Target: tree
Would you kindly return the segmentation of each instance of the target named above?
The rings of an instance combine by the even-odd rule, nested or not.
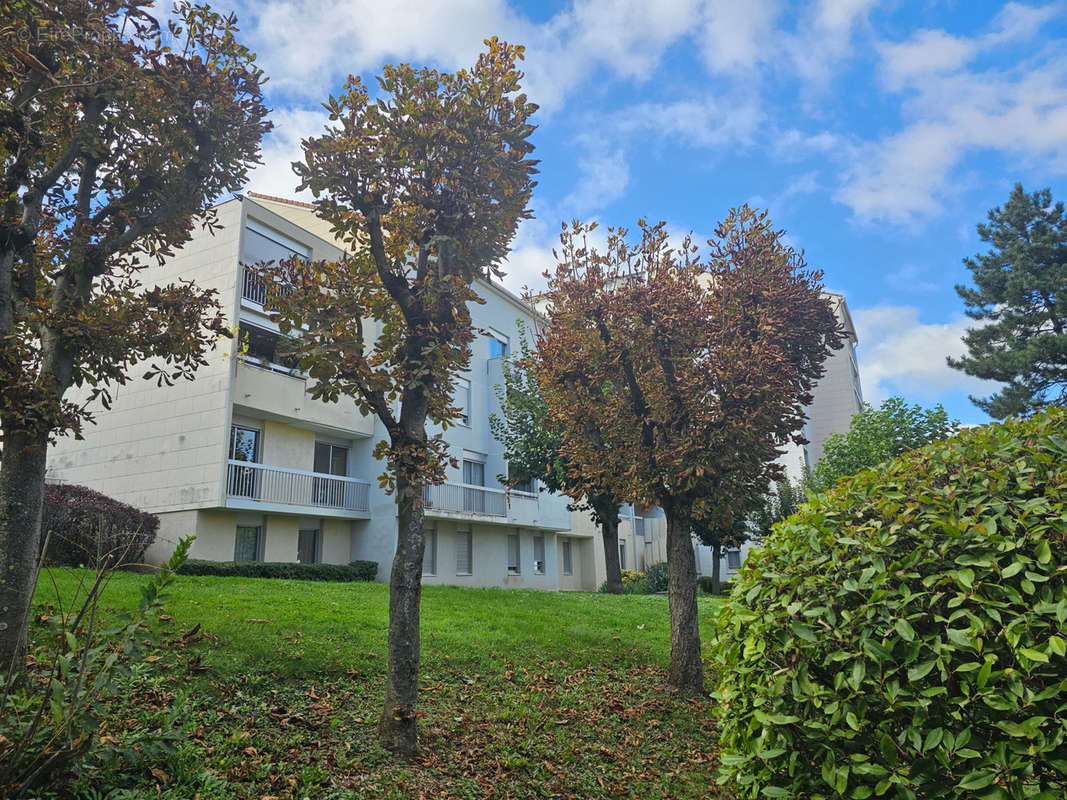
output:
[[[568,494],[574,501],[569,510],[588,511],[601,530],[606,569],[606,592],[622,595],[623,590],[618,540],[619,503],[610,487],[571,477],[567,462],[560,454],[561,432],[549,419],[533,367],[536,358],[527,341],[525,329],[520,322],[521,342],[521,359],[503,364],[505,387],[497,387],[503,416],[490,415],[490,424],[493,435],[504,445],[504,455],[511,468],[509,476],[501,476],[502,480],[539,480],[550,492]]]
[[[379,729],[384,747],[408,758],[417,751],[416,721],[425,486],[442,482],[451,459],[443,436],[426,432],[427,419],[446,430],[458,413],[450,397],[456,375],[467,367],[473,333],[468,304],[480,301],[472,285],[477,276],[496,275],[520,220],[531,215],[527,208],[533,185],[529,119],[536,109],[519,91],[521,48],[492,39],[473,69],[450,74],[403,65],[386,67],[379,83],[385,97],[373,102],[359,78],[350,77],[341,96],[329,98],[330,126],[324,135],[304,141],[305,161],[294,165],[303,188],[313,191],[317,215],[328,222],[349,253],[342,261],[323,263],[297,261],[265,268],[271,308],[283,334],[298,333],[292,345],[301,365],[314,380],[311,396],[328,401],[352,400],[363,414],[376,414],[389,435],[374,450],[388,465],[381,484],[396,492],[399,536],[390,578],[388,665],[384,707]]]
[[[863,411],[853,416],[847,434],[834,433],[826,439],[822,456],[815,466],[809,484],[815,490],[831,489],[842,477],[850,476],[889,460],[905,452],[954,435],[959,427],[958,421],[950,420],[940,403],[930,410],[917,405],[908,406],[901,397],[890,397],[876,409],[865,403]]]
[[[110,386],[126,382],[135,363],[152,362],[144,376],[165,383],[191,377],[218,336],[226,334],[214,292],[183,283],[146,288],[149,267],[187,241],[195,224],[214,225],[208,201],[243,184],[268,125],[261,95],[262,74],[249,51],[236,41],[236,18],[181,2],[173,19],[162,28],[143,0],[57,0],[7,3],[0,27],[0,157],[3,163],[0,220],[0,418],[3,448],[0,476],[0,666],[20,670],[26,617],[35,584],[47,444],[53,436],[78,433],[91,416],[90,403],[98,399],[107,408]],[[64,397],[71,386],[84,387],[86,396],[77,403]]]
[[[804,410],[827,353],[841,342],[833,312],[820,292],[819,273],[808,271],[801,257],[782,242],[782,232],[773,230],[766,216],[744,206],[718,226],[706,260],[688,237],[677,250],[670,249],[664,224],[640,224],[640,243],[630,244],[625,229],[610,229],[603,254],[586,244],[592,225],[572,224],[561,236],[560,262],[549,283],[552,303],[539,343],[538,379],[552,420],[562,431],[562,453],[574,473],[620,484],[620,495],[630,502],[663,507],[667,521],[668,592],[671,622],[670,684],[690,694],[703,694],[692,533],[695,521],[718,530],[729,529],[783,469],[775,461],[788,441],[798,439]]]
[[[1012,415],[1027,414],[1067,402],[1067,219],[1062,201],[1054,205],[1048,188],[1028,195],[1018,183],[1003,208],[997,207],[988,212],[988,223],[976,226],[981,240],[991,245],[989,252],[963,260],[973,275],[975,288],[959,285],[955,289],[964,301],[967,315],[986,324],[968,330],[964,337],[969,353],[957,359],[949,357],[948,364],[975,377],[1007,383],[1003,389],[984,399],[971,397],[971,401],[995,418],[1002,419]]]

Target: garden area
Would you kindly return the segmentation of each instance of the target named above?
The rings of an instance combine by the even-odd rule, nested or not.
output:
[[[410,764],[400,763],[380,747],[376,733],[385,675],[388,587],[372,583],[333,583],[178,575],[153,629],[161,645],[137,668],[119,696],[106,699],[99,710],[106,718],[84,772],[65,794],[35,796],[89,798],[311,798],[654,797],[693,798],[715,796],[715,725],[711,704],[676,698],[664,685],[669,633],[666,597],[426,587],[423,594],[420,711],[421,754]],[[58,568],[41,575],[37,619],[58,612],[55,595],[69,599],[88,572]],[[103,594],[101,606],[109,613],[135,610],[145,576],[119,572]],[[705,640],[710,640],[718,603],[714,598],[700,598]]]

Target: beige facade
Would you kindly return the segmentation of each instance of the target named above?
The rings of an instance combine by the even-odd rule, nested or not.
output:
[[[375,418],[363,415],[351,399],[331,404],[311,398],[314,381],[287,362],[279,347],[280,332],[263,308],[264,287],[242,264],[287,258],[336,259],[342,256],[327,227],[303,204],[250,195],[219,204],[217,232],[200,231],[161,268],[144,272],[146,283],[193,279],[202,287],[215,289],[234,338],[219,341],[195,380],[168,387],[137,381],[116,390],[114,406],[86,429],[84,440],[62,439],[50,453],[50,478],[86,485],[160,516],[160,531],[147,557],[156,562],[165,559],[183,536],[195,536],[191,557],[212,560],[312,561],[339,564],[362,558],[379,563],[378,579],[387,581],[396,541],[396,500],[376,484],[384,466],[373,457],[374,444],[387,435]],[[433,533],[426,583],[559,589],[561,556],[555,535],[570,526],[565,500],[534,492],[506,491],[496,478],[507,470],[500,445],[489,434],[488,414],[499,410],[496,386],[501,380],[500,362],[517,336],[516,318],[532,326],[535,316],[528,306],[496,284],[480,281],[477,287],[486,303],[471,306],[475,326],[492,334],[473,343],[472,369],[465,379],[469,419],[451,429],[448,441],[461,468],[449,472],[448,483],[428,489],[426,514]],[[373,340],[374,324],[364,322],[365,335]]]

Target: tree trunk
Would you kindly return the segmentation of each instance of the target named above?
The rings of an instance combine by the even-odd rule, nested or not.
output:
[[[668,593],[671,630],[671,649],[668,681],[671,686],[691,696],[704,696],[704,691],[697,600],[696,566],[692,542],[692,528],[689,508],[665,508],[667,528]]]
[[[45,441],[37,442],[25,434],[5,432],[0,470],[0,589],[0,671],[22,672],[24,664],[28,616],[37,578],[47,445]]]
[[[598,497],[591,500],[595,515],[600,524],[605,557],[606,578],[605,589],[606,593],[619,594],[623,592],[618,538],[619,506],[609,498]]]
[[[390,587],[387,676],[384,707],[379,726],[379,735],[384,748],[408,760],[417,752],[417,699],[420,652],[420,613],[424,534],[423,526],[424,516],[420,486],[413,485],[407,477],[398,474],[396,483],[398,514],[397,546],[390,578]]]
[[[722,548],[721,543],[717,542],[712,547],[713,560],[712,577],[712,594],[716,596],[721,595],[721,566]]]

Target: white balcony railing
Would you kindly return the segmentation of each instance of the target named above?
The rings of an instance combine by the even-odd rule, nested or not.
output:
[[[228,464],[227,493],[229,497],[238,498],[273,504],[326,508],[366,513],[369,509],[369,483],[358,479],[283,468],[248,462],[230,460]]]
[[[423,497],[426,509],[494,517],[509,517],[509,505],[512,516],[536,516],[538,498],[536,494],[514,491],[508,492],[498,489],[465,484],[446,483],[424,487]]]

